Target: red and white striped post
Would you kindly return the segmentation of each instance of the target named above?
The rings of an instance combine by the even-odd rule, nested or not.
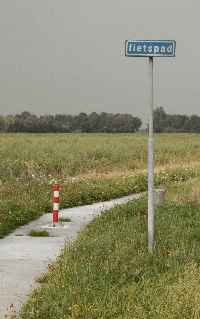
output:
[[[58,183],[54,183],[56,184],[53,184],[53,226],[56,226],[57,222],[58,224],[59,214],[59,197],[60,185]]]

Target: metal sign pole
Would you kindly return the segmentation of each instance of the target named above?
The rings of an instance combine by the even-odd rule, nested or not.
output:
[[[150,94],[150,99],[149,120],[149,131],[148,152],[148,246],[149,252],[151,252],[152,254],[155,245],[154,240],[154,226],[155,220],[154,222],[155,217],[154,198],[154,146],[153,125],[153,118],[154,96],[154,64],[153,57],[149,57],[149,72]]]
[[[155,244],[154,233],[155,225],[154,190],[154,137],[153,120],[154,98],[154,57],[175,57],[176,49],[176,40],[125,40],[125,57],[148,57],[149,61],[148,65],[149,69],[150,100],[149,119],[149,130],[148,153],[148,249],[151,254],[154,250]]]

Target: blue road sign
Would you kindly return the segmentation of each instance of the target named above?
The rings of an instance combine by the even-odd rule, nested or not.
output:
[[[176,43],[174,40],[127,40],[125,43],[125,55],[128,57],[175,57]]]

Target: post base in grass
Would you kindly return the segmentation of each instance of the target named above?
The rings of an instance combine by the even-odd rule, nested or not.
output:
[[[50,229],[54,230],[52,229],[58,230],[65,229],[69,228],[69,223],[67,222],[66,222],[62,223],[63,224],[59,223],[54,225],[55,224],[50,223],[46,225],[42,225],[41,228],[44,229]]]
[[[154,194],[155,198],[155,206],[158,206],[164,204],[166,195],[166,189],[162,188],[157,188],[159,189],[155,189],[155,196]]]

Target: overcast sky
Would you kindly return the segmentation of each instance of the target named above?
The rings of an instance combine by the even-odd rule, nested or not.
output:
[[[124,58],[124,40],[129,39],[175,39],[177,43],[177,58],[157,58],[155,63],[156,75],[156,95],[155,106],[164,106],[169,113],[200,114],[200,42],[199,38],[200,22],[199,18],[200,4],[199,0],[137,0],[8,0],[0,0],[0,114],[21,112],[25,109],[38,114],[49,113],[65,113],[72,114],[82,112],[127,112],[145,118],[148,111],[148,66],[146,58]]]

